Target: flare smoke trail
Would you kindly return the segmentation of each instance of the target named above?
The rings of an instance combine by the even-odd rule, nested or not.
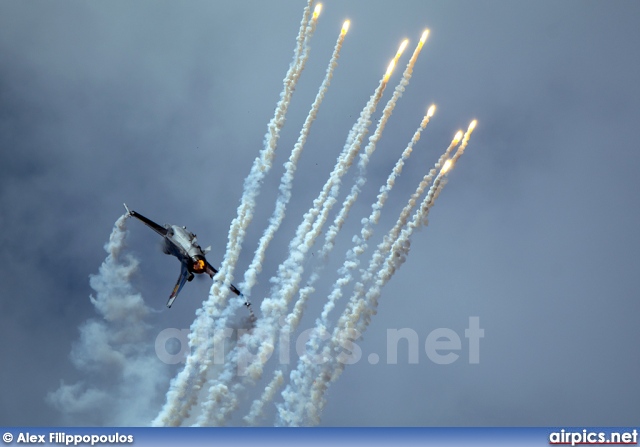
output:
[[[373,314],[375,314],[382,289],[404,262],[410,249],[410,239],[415,229],[428,225],[427,217],[434,203],[446,183],[446,176],[454,166],[453,159],[457,160],[464,152],[476,124],[475,119],[469,127],[462,140],[460,146],[452,158],[446,160],[442,168],[438,166],[451,150],[453,142],[438,162],[435,169],[440,169],[421,205],[416,211],[411,221],[406,225],[402,223],[402,230],[391,246],[383,265],[378,271],[374,281],[369,287],[364,298],[359,300],[354,306],[346,309],[339,321],[339,325],[334,331],[331,339],[327,347],[332,346],[324,351],[324,355],[330,354],[330,349],[339,346],[348,346],[350,341],[360,336],[367,328]],[[326,363],[320,366],[322,371],[311,384],[311,403],[305,407],[309,419],[313,422],[317,423],[325,402],[324,395],[330,384],[338,379],[345,367],[346,362],[335,362],[329,357],[331,368]],[[354,296],[359,295],[361,291],[355,290]]]
[[[229,291],[229,285],[233,278],[233,271],[238,258],[247,228],[253,216],[253,211],[261,183],[271,167],[280,132],[283,125],[290,100],[300,75],[308,58],[309,41],[315,29],[319,12],[318,7],[309,21],[309,17],[313,0],[308,0],[300,26],[294,58],[283,81],[284,88],[265,137],[264,147],[254,162],[250,173],[245,180],[243,193],[236,218],[231,223],[226,251],[222,264],[211,288],[209,298],[198,311],[189,336],[190,353],[183,369],[171,382],[165,405],[152,423],[153,426],[163,425],[178,426],[188,416],[190,410],[197,400],[198,392],[204,383],[210,363],[207,353],[213,346],[214,340],[207,333],[213,324],[213,318],[219,316]]]
[[[274,376],[269,384],[265,388],[265,390],[259,399],[254,400],[250,408],[250,412],[243,419],[246,424],[250,426],[256,426],[263,413],[264,407],[267,403],[271,402],[284,382],[284,372],[280,369],[274,373]]]
[[[202,416],[197,423],[222,424],[237,405],[237,393],[245,387],[238,383],[231,389],[225,384],[232,375],[234,366],[248,357],[250,362],[246,369],[246,376],[242,377],[243,382],[254,382],[261,377],[264,365],[273,352],[276,327],[280,317],[284,316],[290,301],[297,291],[303,271],[303,263],[306,255],[320,233],[339,192],[341,179],[355,159],[371,121],[371,117],[380,100],[394,66],[394,61],[402,55],[399,50],[371,98],[361,113],[359,118],[349,133],[346,143],[330,176],[312,207],[304,216],[294,238],[289,245],[289,256],[279,266],[277,275],[270,280],[273,284],[269,296],[264,299],[261,305],[263,318],[257,320],[253,334],[245,334],[246,346],[258,346],[258,353],[253,356],[249,355],[246,349],[242,352],[235,348],[231,353],[227,368],[222,376],[212,381],[208,401],[204,404],[209,408],[217,407],[214,415],[212,410],[206,420]]]
[[[369,138],[369,142],[360,156],[358,167],[358,175],[350,192],[344,201],[342,207],[325,236],[325,241],[320,253],[320,259],[324,261],[332,250],[337,236],[344,224],[351,208],[357,199],[362,188],[366,182],[366,168],[398,100],[402,95],[412,76],[414,66],[430,31],[425,29],[404,71],[400,82],[396,87],[392,96],[387,103],[373,135]],[[305,380],[292,372],[291,381],[283,393],[285,397],[285,407],[281,409],[285,414],[294,411],[288,406],[295,406],[299,394],[305,389],[304,385],[298,387],[299,382]],[[315,290],[314,285],[320,276],[323,265],[321,264],[311,276],[306,285],[302,290],[298,301],[301,305],[296,304],[294,310],[302,311],[309,296]],[[389,71],[396,65],[399,58],[408,44],[408,40],[404,40],[390,65],[386,76],[388,80]],[[323,326],[322,331],[326,325],[318,322],[318,326]],[[321,333],[313,331],[318,337]],[[298,321],[302,317],[297,317]]]
[[[365,302],[369,305],[358,309],[362,314],[354,311],[350,317],[352,322],[357,323],[356,329],[362,334],[369,325],[372,316],[376,310],[381,290],[399,267],[403,264],[410,249],[410,239],[415,229],[428,225],[428,216],[431,209],[446,183],[448,174],[453,168],[457,159],[464,153],[471,135],[476,125],[476,121],[474,120],[463,137],[462,142],[453,157],[445,161],[422,204],[414,214],[412,221],[404,228],[393,243],[384,263],[383,268],[379,270],[373,287],[369,289],[365,296]]]
[[[413,148],[420,138],[422,132],[426,127],[435,111],[435,106],[431,106],[419,126],[407,147],[406,147],[387,180],[385,185],[381,187],[377,202],[372,206],[373,210],[371,216],[363,221],[362,237],[366,242],[373,233],[370,227],[376,224],[380,216],[380,212],[384,205],[389,193],[394,186],[396,177],[400,174],[405,163],[412,153]],[[244,417],[244,421],[249,425],[256,425],[266,404],[270,402],[276,394],[272,392],[263,394],[260,399],[255,400],[252,405],[250,413]],[[267,389],[271,390],[282,385],[283,382],[282,377],[285,371],[281,368],[275,372],[271,382],[267,385]],[[347,255],[347,262],[351,262],[366,249],[366,243],[360,244],[361,240],[357,240],[357,244],[364,245],[359,252],[357,248],[349,251]],[[329,310],[335,305],[336,294],[332,293],[329,298],[330,301],[326,304],[322,315],[323,321],[327,318]],[[301,297],[308,292],[309,284],[300,293]],[[346,275],[348,271],[343,268],[339,272],[340,275]],[[291,332],[296,331],[297,325],[289,328]],[[339,281],[340,287],[346,283]],[[319,274],[317,268],[313,275]],[[334,293],[336,288],[337,281],[334,285]]]
[[[424,43],[425,42],[421,39],[407,65],[400,82],[383,110],[382,114],[375,131],[364,150],[360,155],[360,159],[358,165],[358,174],[350,193],[344,201],[341,209],[325,236],[325,242],[321,250],[321,254],[322,260],[326,258],[333,248],[335,240],[345,221],[362,188],[366,182],[366,169],[371,157],[375,150],[390,117],[399,99],[402,95],[411,78],[413,72],[413,68]],[[396,65],[398,59],[408,44],[408,40],[404,40],[395,57],[393,64]]]
[[[345,262],[338,272],[340,277],[335,283],[321,314],[321,318],[316,329],[320,331],[329,326],[328,316],[331,311],[335,306],[337,300],[341,299],[342,293],[342,288],[350,282],[352,278],[350,271],[359,266],[359,256],[366,251],[368,246],[367,242],[373,234],[373,228],[378,222],[383,208],[390,192],[394,187],[396,179],[401,173],[405,163],[412,153],[413,148],[420,138],[423,131],[428,124],[435,110],[434,106],[431,106],[418,128],[388,177],[384,185],[380,188],[380,192],[377,197],[377,201],[372,206],[372,211],[369,217],[363,219],[360,236],[356,235],[353,237],[354,247],[348,250],[345,256]],[[315,346],[314,342],[312,337],[310,343]],[[316,339],[315,344],[320,342]]]
[[[251,289],[255,285],[257,277],[261,270],[267,248],[284,219],[287,205],[290,200],[294,177],[298,161],[302,153],[312,125],[332,79],[349,26],[349,21],[345,21],[335,46],[328,66],[326,70],[326,74],[301,130],[297,141],[285,166],[285,172],[281,178],[276,206],[270,219],[269,224],[260,240],[253,259],[248,269],[245,273],[245,279],[240,288],[248,299]],[[224,413],[220,411],[219,404],[214,396],[220,391],[228,394],[228,390],[221,386],[221,376],[214,379],[210,380],[209,389],[212,395],[203,405],[203,411],[198,420],[198,425],[203,425],[215,419],[213,412]],[[226,319],[233,314],[241,305],[240,300],[234,300],[224,311],[221,318],[216,321],[216,326],[226,323]],[[223,375],[224,379],[232,378],[228,375]],[[224,329],[224,324],[219,329]]]
[[[470,124],[468,129],[464,136],[464,137],[460,146],[454,155],[451,160],[452,164],[451,169],[455,165],[456,161],[462,156],[468,144],[469,139],[471,135],[477,124],[477,120],[473,120]]]
[[[327,258],[333,247],[337,234],[342,227],[351,207],[357,198],[359,192],[365,181],[366,171],[366,166],[372,154],[397,101],[402,94],[411,77],[414,65],[428,35],[428,29],[423,34],[404,72],[400,83],[396,88],[393,96],[386,105],[375,132],[364,151],[358,164],[359,174],[349,196],[345,199],[341,210],[335,219],[333,224],[325,235],[325,241],[319,255],[321,262],[314,270],[304,287],[300,291],[299,297],[294,306],[292,320],[299,322],[309,297],[315,290],[315,284],[319,278]],[[384,79],[388,80],[391,72],[408,44],[408,40],[404,40],[388,68]]]
[[[358,174],[350,193],[344,201],[341,209],[325,236],[325,241],[320,253],[323,260],[327,258],[334,246],[336,237],[343,226],[349,213],[351,208],[357,199],[362,188],[366,182],[366,169],[371,157],[375,150],[390,117],[398,101],[402,95],[411,78],[416,61],[428,34],[425,30],[425,33],[420,41],[406,67],[400,82],[385,107],[374,134],[369,138],[369,142],[360,156],[358,167]],[[430,117],[425,117],[422,123],[426,126]],[[406,47],[406,39],[401,48]],[[421,124],[419,135],[423,128]],[[322,322],[326,327],[326,321]],[[399,56],[402,51],[398,51]],[[325,313],[323,312],[323,321]]]
[[[401,212],[397,221],[393,228],[387,233],[373,254],[367,271],[361,271],[361,279],[355,285],[353,294],[333,333],[334,338],[340,328],[346,328],[350,317],[353,311],[362,305],[367,286],[381,267],[386,258],[387,253],[391,251],[393,243],[398,239],[402,230],[407,224],[408,220],[416,205],[418,200],[433,180],[436,174],[441,168],[452,152],[458,145],[463,137],[462,131],[458,131],[450,144],[445,151],[440,157],[429,173],[425,175]]]
[[[261,308],[265,314],[270,319],[265,326],[269,328],[275,327],[274,323],[286,310],[289,303],[297,291],[303,270],[302,264],[308,251],[313,245],[328,217],[329,212],[336,201],[342,177],[351,165],[360,148],[363,139],[370,124],[370,119],[381,97],[382,92],[391,73],[392,65],[387,71],[378,88],[367,105],[365,117],[361,114],[362,120],[358,120],[359,128],[354,134],[352,143],[346,154],[342,153],[335,168],[321,193],[323,199],[314,201],[314,208],[304,217],[315,215],[315,220],[305,219],[298,230],[309,228],[311,230],[296,232],[302,237],[294,239],[290,245],[290,255],[279,267],[278,277],[274,281],[279,288],[272,291],[271,295],[263,301]],[[255,379],[261,376],[263,363],[255,362],[249,366],[249,374]],[[267,352],[272,349],[272,343],[263,343],[257,358],[265,358]],[[400,57],[403,51],[399,50],[394,60]]]
[[[148,343],[150,327],[145,320],[153,310],[146,306],[142,297],[132,286],[130,280],[137,270],[139,261],[130,255],[122,256],[126,235],[126,214],[116,221],[108,242],[104,247],[108,255],[100,267],[99,274],[90,276],[90,285],[96,294],[90,297],[92,303],[100,318],[87,320],[80,328],[80,339],[73,347],[71,357],[73,364],[80,370],[90,375],[86,380],[73,384],[62,384],[58,389],[47,396],[47,400],[62,412],[75,416],[76,425],[79,417],[86,425],[123,425],[142,424],[154,411],[168,372]],[[114,386],[107,389],[92,386],[91,375],[105,375],[115,379]],[[129,391],[133,388],[149,398],[141,399]]]
[[[458,145],[463,137],[462,131],[458,131],[450,144],[445,151],[440,157],[429,173],[425,175],[415,191],[412,195],[400,214],[398,220],[394,226],[383,239],[383,240],[378,246],[371,259],[370,264],[366,272],[361,272],[361,280],[356,285],[357,294],[353,296],[350,305],[354,305],[363,296],[365,285],[371,280],[382,264],[392,245],[398,237],[402,228],[406,225],[411,214],[418,200],[433,180],[436,174],[443,164],[449,157],[451,153]]]
[[[381,266],[386,254],[408,220],[415,205],[433,179],[436,171],[462,139],[462,133],[458,132],[433,169],[423,178],[418,187],[400,214],[398,221],[379,245],[372,258],[367,272],[361,272],[362,279],[356,284],[353,295],[350,300],[346,310],[333,331],[332,340],[335,340],[340,329],[344,330],[348,322],[349,309],[356,307],[366,292],[365,286]],[[282,394],[289,405],[277,404],[280,425],[300,425],[303,421],[303,408],[306,404],[300,390],[310,390],[313,382],[317,375],[317,369],[310,360],[310,356],[308,352],[299,359],[297,367],[291,374],[291,383],[297,384],[295,388],[290,384]],[[329,360],[335,346],[331,343],[323,349],[322,358]],[[317,351],[319,346],[311,346]]]
[[[401,45],[394,58],[389,65],[376,91],[363,110],[359,118],[350,131],[345,146],[336,166],[319,197],[314,202],[314,206],[305,216],[309,222],[308,226],[298,228],[307,231],[307,238],[305,242],[308,251],[315,241],[328,217],[328,213],[337,200],[342,176],[351,165],[357,154],[371,122],[371,115],[375,110],[397,61],[401,56],[408,42],[406,39]],[[323,265],[321,264],[312,274],[307,284],[300,292],[300,296],[294,305],[294,309],[286,318],[284,330],[295,330],[301,318],[308,299],[315,289],[312,287],[318,278]],[[319,256],[323,263],[329,252],[323,248],[328,246],[326,241]],[[348,163],[344,167],[337,171],[339,165],[346,153]],[[301,245],[301,240],[295,241],[290,246],[290,252]],[[296,293],[300,279],[292,287],[292,294]],[[314,224],[313,220],[319,213],[321,217]],[[304,261],[300,259],[300,264]]]
[[[334,71],[337,66],[340,53],[349,25],[349,21],[345,21],[335,46],[323,81],[302,128],[298,139],[285,166],[285,172],[282,177],[279,189],[279,194],[274,211],[270,219],[268,228],[264,232],[260,240],[253,260],[246,272],[244,282],[239,286],[245,297],[249,298],[251,289],[255,285],[257,277],[261,270],[267,248],[284,219],[287,205],[290,200],[294,177],[298,161],[303,150],[311,128],[332,79]]]
[[[345,145],[329,178],[325,184],[320,194],[314,201],[312,207],[305,215],[302,223],[298,228],[296,236],[289,245],[290,254],[296,251],[303,244],[311,246],[327,219],[330,210],[335,203],[341,183],[341,179],[353,163],[370,123],[370,118],[376,107],[386,86],[386,74],[378,87],[361,113],[359,118],[350,131]],[[308,293],[296,302],[292,313],[287,316],[286,326],[296,327],[302,315]],[[302,263],[303,259],[298,255],[298,262]]]

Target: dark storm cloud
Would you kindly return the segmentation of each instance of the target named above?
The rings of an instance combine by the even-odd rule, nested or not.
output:
[[[374,156],[366,189],[339,241],[327,272],[339,266],[358,223],[431,101],[440,106],[390,199],[379,232],[387,230],[422,175],[457,129],[477,117],[481,124],[431,214],[429,228],[414,235],[411,255],[383,293],[378,314],[360,344],[364,354],[329,391],[323,422],[328,425],[498,425],[634,424],[638,415],[637,299],[638,157],[636,138],[639,63],[636,54],[638,5],[630,2],[364,2],[325,2],[308,66],[296,91],[273,171],[266,180],[255,220],[249,230],[236,279],[247,264],[271,209],[279,174],[317,88],[344,18],[353,20],[338,68],[302,159],[288,216],[268,253],[259,291],[264,293],[294,229],[328,173],[348,131],[403,37],[416,41],[425,26],[433,32]],[[290,60],[303,3],[295,1],[233,5],[217,2],[0,3],[0,250],[3,305],[0,335],[4,341],[1,417],[6,425],[61,424],[61,415],[44,402],[49,391],[84,378],[68,361],[80,324],[96,314],[90,304],[88,275],[96,272],[105,255],[102,247],[125,202],[156,221],[188,225],[205,245],[213,244],[212,263],[219,264],[247,172],[260,147]],[[398,366],[384,363],[387,328],[413,328],[423,341],[432,329],[447,326],[463,336],[469,316],[478,316],[485,331],[479,365],[467,364],[465,346],[457,363],[439,366],[427,359],[422,347],[418,365],[407,364],[401,348]],[[148,305],[160,309],[179,271],[175,260],[160,255],[154,235],[132,223],[130,245],[142,262],[136,284]],[[209,285],[194,282],[171,311],[153,316],[154,328],[187,328]],[[371,351],[382,355],[378,366],[366,362]],[[320,293],[309,309],[320,307]],[[327,290],[335,277],[327,274]]]

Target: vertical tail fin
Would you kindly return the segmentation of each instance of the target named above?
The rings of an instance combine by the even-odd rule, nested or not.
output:
[[[180,291],[188,279],[189,275],[188,269],[187,269],[185,264],[182,264],[181,269],[180,275],[172,292],[167,303],[167,307],[170,308],[177,297]]]

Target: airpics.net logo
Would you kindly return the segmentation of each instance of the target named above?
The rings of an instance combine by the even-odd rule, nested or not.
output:
[[[301,331],[294,339],[281,318],[280,329],[273,340],[267,334],[260,336],[254,329],[240,329],[226,328],[209,332],[203,339],[213,340],[210,350],[210,357],[216,365],[226,364],[228,358],[232,358],[237,364],[238,375],[245,375],[247,366],[257,359],[258,348],[265,343],[273,346],[267,358],[262,358],[265,362],[275,355],[279,364],[291,364],[292,348],[300,358],[304,356],[312,364],[323,364],[333,360],[346,365],[354,364],[364,360],[373,365],[381,363],[381,355],[374,351],[365,356],[358,342],[363,334],[354,329],[347,329],[341,332],[333,333],[315,328]],[[382,360],[389,365],[394,365],[405,361],[410,364],[417,364],[425,360],[438,365],[447,365],[466,360],[470,364],[480,364],[480,341],[485,335],[485,331],[480,325],[480,317],[473,316],[468,318],[468,324],[466,328],[456,330],[449,328],[437,328],[421,336],[419,332],[411,328],[389,328],[386,332],[386,347],[381,350],[384,354]],[[166,364],[184,363],[190,351],[189,344],[190,329],[167,328],[159,333],[155,341],[155,352],[159,359]],[[321,343],[315,350],[310,347],[309,340],[314,340],[314,344]],[[235,347],[236,354],[230,354]],[[327,352],[333,352],[332,358]],[[329,346],[329,350],[321,348]]]

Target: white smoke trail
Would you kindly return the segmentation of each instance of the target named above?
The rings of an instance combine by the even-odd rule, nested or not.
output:
[[[343,26],[335,46],[322,83],[301,130],[297,141],[293,148],[288,161],[285,165],[285,172],[281,178],[276,206],[269,222],[268,226],[260,240],[253,259],[245,274],[245,281],[240,287],[247,300],[261,270],[267,248],[284,219],[287,205],[290,200],[296,166],[301,155],[313,123],[330,84],[335,70],[349,25],[348,20]],[[203,425],[210,421],[215,419],[213,412],[222,413],[214,397],[223,389],[218,378],[209,382],[212,395],[203,405],[203,410],[199,417],[198,424]],[[226,318],[234,314],[237,309],[242,304],[240,300],[235,300],[225,309],[217,323],[226,322]]]
[[[329,356],[332,350],[335,354],[336,347],[347,346],[365,331],[377,309],[378,301],[382,289],[404,262],[410,249],[410,239],[415,229],[428,224],[427,217],[434,203],[446,183],[446,176],[453,167],[455,162],[464,152],[476,124],[474,120],[463,137],[460,146],[453,157],[440,166],[443,161],[449,154],[459,138],[459,133],[435,166],[439,171],[430,189],[419,208],[415,212],[412,221],[405,225],[402,215],[398,222],[402,230],[392,243],[388,252],[382,252],[377,254],[387,253],[383,264],[376,275],[362,299],[363,287],[359,287],[355,291],[349,306],[345,311],[333,333],[330,342],[323,352],[324,356]],[[336,361],[328,357],[332,366],[321,365],[321,371],[311,385],[311,404],[306,406],[307,416],[312,422],[317,422],[325,402],[324,395],[330,383],[336,381],[343,371],[347,362]],[[398,226],[397,224],[389,235],[391,240]],[[373,266],[377,261],[373,258],[371,262]],[[433,169],[429,176],[433,175]]]
[[[352,296],[345,312],[334,329],[332,339],[336,339],[337,333],[340,328],[346,328],[348,311],[360,301],[366,292],[365,286],[371,279],[380,267],[391,246],[408,220],[417,202],[433,179],[436,171],[457,145],[462,137],[463,133],[459,132],[429,174],[425,175],[407,204],[402,211],[396,225],[392,228],[374,253],[367,272],[361,272],[362,278],[356,285]],[[318,373],[318,367],[310,359],[311,355],[307,352],[304,356],[299,359],[297,367],[291,374],[291,383],[297,384],[295,389],[290,385],[283,393],[286,402],[290,402],[289,405],[278,404],[279,425],[300,425],[304,418],[303,411],[309,398],[304,396],[302,390],[310,390],[312,384]],[[328,361],[335,345],[331,343],[325,347],[319,358]],[[317,352],[319,346],[310,346]]]
[[[361,279],[356,284],[354,288],[354,292],[345,311],[339,320],[336,330],[334,330],[334,336],[338,328],[343,328],[348,327],[348,323],[352,310],[356,308],[362,303],[362,299],[366,292],[367,287],[381,267],[387,256],[391,251],[393,245],[399,237],[402,230],[407,224],[408,220],[416,205],[418,200],[422,195],[426,189],[432,182],[437,172],[442,168],[444,164],[463,137],[462,131],[458,131],[454,137],[451,143],[440,157],[432,169],[425,175],[401,212],[397,221],[393,228],[387,233],[372,256],[368,269],[365,271],[361,271]]]
[[[233,271],[238,258],[247,228],[253,216],[253,211],[262,181],[271,167],[280,132],[283,125],[290,100],[300,75],[308,58],[308,45],[317,21],[316,12],[309,21],[313,0],[309,0],[304,11],[298,36],[294,59],[283,81],[284,88],[265,137],[264,147],[254,162],[250,173],[245,180],[243,193],[236,217],[230,227],[226,253],[219,271],[215,278],[208,299],[198,311],[189,336],[189,345],[190,351],[183,369],[172,381],[166,397],[166,403],[151,425],[178,426],[187,417],[205,380],[210,361],[207,354],[217,340],[213,337],[209,337],[207,333],[213,324],[213,318],[219,316],[229,291],[229,285],[233,278]]]
[[[411,78],[413,72],[413,68],[422,48],[424,41],[421,39],[405,69],[401,80],[384,109],[375,132],[369,139],[368,145],[360,156],[360,160],[358,164],[359,173],[350,193],[343,203],[342,208],[329,229],[326,234],[324,246],[322,248],[321,253],[322,259],[326,258],[333,248],[337,236],[344,224],[351,208],[357,199],[362,188],[366,181],[366,168],[371,156],[375,150],[390,117],[399,99],[402,95]],[[340,296],[331,296],[322,314],[322,323],[318,323],[324,327],[327,327],[327,314]],[[426,125],[430,117],[425,116],[417,133],[418,137]],[[404,162],[400,162],[402,167]],[[309,340],[312,344],[314,340]]]
[[[404,164],[411,154],[414,146],[418,141],[422,132],[426,127],[435,110],[434,105],[428,111],[407,147],[406,147],[384,186],[381,189],[377,202],[373,206],[372,215],[366,220],[370,226],[375,224],[379,218],[381,209],[386,201],[388,194],[393,187],[396,178],[401,172]],[[265,394],[253,402],[250,413],[243,420],[249,425],[256,425],[266,404],[270,402],[275,396],[275,392],[271,391],[269,394]],[[267,385],[267,389],[273,390],[277,387],[281,386],[283,382],[282,377],[284,373],[282,368],[275,372],[271,382]],[[297,329],[297,321],[291,321],[295,312],[291,312],[288,316],[288,329],[291,333]],[[371,236],[372,231],[367,231],[363,228],[363,237],[365,241]],[[308,296],[310,284],[305,287],[299,294]],[[326,303],[322,319],[326,318],[325,312],[329,303]],[[357,248],[350,251],[348,256],[357,252]],[[300,300],[296,303],[296,307],[301,307]],[[313,275],[320,275],[317,270]],[[346,273],[341,270],[340,274]],[[366,245],[362,250],[366,249]]]
[[[313,272],[304,288],[300,292],[300,297],[296,303],[294,310],[298,321],[310,295],[315,291],[315,283],[319,278],[327,258],[333,247],[338,233],[342,227],[352,206],[355,202],[366,179],[366,167],[372,154],[375,150],[377,144],[398,100],[401,96],[412,75],[414,65],[428,35],[428,31],[425,31],[406,67],[401,80],[392,97],[386,105],[375,132],[370,138],[367,146],[362,154],[358,165],[359,173],[350,193],[345,200],[339,213],[325,236],[325,241],[319,255],[321,262]],[[387,73],[387,78],[409,41],[405,40],[396,54]]]
[[[361,280],[356,285],[357,294],[353,296],[350,305],[354,304],[358,300],[363,296],[366,284],[371,280],[382,264],[392,245],[398,237],[402,228],[406,225],[411,214],[418,200],[433,180],[436,174],[441,168],[463,137],[462,131],[458,131],[449,145],[429,173],[425,175],[401,212],[397,221],[394,226],[383,239],[383,240],[378,246],[371,259],[370,264],[366,272],[361,272]]]
[[[245,180],[243,196],[238,211],[238,215],[231,225],[227,247],[224,260],[212,286],[209,300],[204,305],[210,304],[210,313],[218,315],[228,293],[234,267],[239,255],[248,224],[252,218],[256,198],[259,193],[262,181],[271,168],[281,130],[284,125],[287,110],[296,85],[308,59],[309,42],[315,30],[319,12],[318,5],[304,32],[304,36],[302,53],[292,64],[283,82],[285,87],[278,102],[274,116],[268,126],[268,131],[265,137],[264,146],[259,155],[255,160],[250,173]],[[304,21],[312,2],[309,1],[303,17]]]
[[[63,383],[58,389],[47,396],[48,402],[66,414],[74,416],[75,425],[80,420],[89,425],[132,425],[143,424],[154,412],[168,377],[166,367],[158,358],[149,342],[149,324],[145,321],[152,311],[144,302],[143,298],[133,287],[130,281],[138,267],[138,261],[131,255],[122,256],[122,251],[125,246],[127,215],[123,215],[116,221],[108,242],[104,247],[108,255],[100,267],[99,274],[90,276],[90,284],[96,295],[89,297],[100,318],[87,320],[80,328],[80,340],[74,344],[71,355],[72,363],[88,376],[84,381],[69,385]],[[102,378],[106,376],[113,379],[113,385],[104,385]],[[139,392],[146,397],[142,400],[138,398]],[[93,385],[93,376],[98,378]]]
[[[256,426],[263,413],[265,405],[273,400],[279,389],[282,385],[284,381],[284,373],[281,369],[276,371],[270,383],[266,386],[264,391],[260,398],[253,401],[249,413],[243,419],[246,424],[252,426]]]
[[[308,245],[312,238],[314,241],[326,220],[331,207],[335,204],[342,178],[351,166],[360,148],[365,135],[371,122],[371,116],[375,111],[387,84],[386,74],[361,112],[359,117],[349,133],[346,142],[328,179],[325,183],[319,195],[314,201],[311,208],[303,215],[303,221],[298,227],[294,238],[288,246],[291,254],[303,245]],[[281,283],[282,278],[286,278],[287,262],[291,262],[296,256],[291,255],[280,267],[278,276],[271,281],[277,284]]]
[[[369,138],[369,142],[360,156],[358,167],[358,175],[350,192],[344,201],[342,207],[325,236],[325,240],[319,256],[323,263],[334,247],[336,237],[343,226],[353,205],[357,199],[362,188],[366,182],[366,168],[398,100],[402,95],[412,76],[414,66],[428,35],[428,31],[425,31],[414,51],[392,96],[387,103],[373,135]],[[300,406],[297,411],[293,408],[300,403],[300,394],[308,389],[307,385],[299,382],[305,380],[293,373],[291,381],[283,393],[285,400],[284,407],[279,407],[279,412],[285,414],[300,413]],[[315,290],[314,285],[320,276],[324,264],[320,264],[313,273],[309,279],[306,286],[301,290],[300,297],[294,308],[300,314],[295,318],[299,320],[305,304],[309,297]],[[318,338],[322,336],[327,325],[323,311],[323,322],[317,321],[318,331],[313,332],[309,343],[313,346],[317,345]],[[396,54],[390,65],[386,75],[387,79],[409,41],[405,40]],[[333,303],[338,297],[332,296]],[[330,300],[329,306],[334,305]]]
[[[258,331],[262,329],[272,335],[276,322],[285,312],[289,303],[297,291],[303,271],[303,263],[306,255],[318,237],[332,207],[336,202],[342,178],[355,159],[370,122],[370,117],[376,108],[387,81],[383,79],[378,88],[363,111],[356,125],[359,129],[349,134],[353,136],[350,146],[345,148],[319,196],[314,202],[313,207],[305,214],[303,222],[299,226],[295,237],[290,244],[290,255],[279,267],[277,277],[271,280],[274,284],[269,297],[264,299],[261,306],[265,319],[258,322]],[[263,363],[255,362],[248,367],[249,374],[254,380],[261,376]],[[272,343],[262,343],[257,358],[268,357],[267,352],[272,349]]]
[[[310,209],[306,212],[293,240],[289,243],[289,256],[279,266],[277,275],[270,280],[273,284],[269,296],[262,301],[261,308],[263,317],[257,321],[255,330],[250,334],[246,334],[246,346],[259,346],[257,354],[253,356],[239,350],[234,350],[227,362],[228,368],[222,376],[212,381],[209,395],[207,416],[199,418],[198,424],[220,424],[225,422],[230,413],[218,409],[214,414],[213,407],[223,400],[237,402],[237,396],[223,383],[233,376],[233,368],[249,357],[249,363],[244,372],[243,382],[254,382],[261,377],[264,365],[274,350],[275,329],[280,317],[284,315],[288,305],[297,290],[303,271],[302,265],[306,255],[320,233],[339,192],[341,179],[354,161],[371,121],[371,116],[374,112],[386,86],[390,70],[385,75],[348,135],[347,141],[330,176]],[[233,410],[235,406],[225,406],[228,410]]]
[[[295,330],[300,320],[309,297],[315,290],[314,285],[319,278],[338,231],[337,225],[344,221],[348,212],[343,203],[341,211],[326,235],[324,244],[319,254],[321,263],[315,268],[305,286],[300,291],[299,297],[294,305],[294,309],[287,317],[286,329]],[[372,96],[348,135],[347,142],[340,157],[350,148],[350,153],[355,157],[370,124],[370,118],[375,109],[383,91],[396,64],[409,41],[404,40],[394,58],[391,62],[376,91]],[[335,203],[339,190],[341,174],[334,184],[332,180],[333,172],[323,189],[320,197],[314,201],[314,207],[309,211],[316,212],[309,217],[314,218],[319,212],[322,218],[314,223],[314,230],[309,233],[312,224],[299,228],[307,232],[306,244],[310,247],[315,241],[317,235],[326,221],[329,211]],[[363,158],[361,153],[361,159],[358,166],[362,177],[364,175],[363,171],[375,147],[375,143],[371,146],[371,140],[365,151],[368,155]],[[394,108],[389,106],[390,101],[396,102],[399,97],[397,87],[393,97],[388,103],[383,112],[383,116],[388,116]],[[413,66],[426,37],[423,33],[423,38],[411,59],[409,65]],[[412,69],[406,70],[401,83],[405,81],[406,75],[410,78]],[[296,241],[290,248],[300,245],[300,241]],[[354,159],[350,157],[348,168]],[[296,284],[293,293],[297,291],[298,284]],[[379,123],[376,133],[381,128]],[[333,195],[329,198],[329,192]]]
[[[359,301],[356,306],[346,310],[344,314],[349,315],[347,325],[337,325],[329,342],[322,355],[329,355],[336,352],[336,347],[347,347],[363,333],[359,330],[365,330],[375,309],[382,288],[404,261],[409,249],[409,238],[415,228],[420,225],[423,217],[435,199],[435,193],[439,190],[443,175],[439,174],[435,179],[433,184],[422,205],[416,212],[413,219],[406,228],[402,230],[400,237],[394,242],[382,268],[378,273],[373,283],[366,293],[365,298]],[[325,404],[324,396],[331,382],[336,381],[343,371],[348,362],[328,357],[321,357],[327,362],[316,369],[320,371],[312,382],[309,391],[309,400],[302,409],[302,415],[296,415],[301,418],[295,422],[298,424],[306,419],[312,424],[317,424]],[[362,316],[364,323],[359,321]],[[331,364],[329,368],[326,363]]]
[[[357,199],[362,188],[366,182],[366,169],[372,155],[375,151],[378,143],[398,101],[404,92],[412,77],[413,69],[424,43],[421,38],[404,71],[400,82],[396,87],[392,96],[388,101],[383,111],[375,131],[369,139],[368,143],[364,150],[360,155],[360,159],[358,165],[358,175],[350,193],[345,200],[341,209],[325,236],[325,242],[321,252],[322,257],[326,258],[331,251],[334,245],[336,237],[343,226],[351,208]],[[402,44],[394,59],[393,65],[397,65],[396,64],[408,42],[406,39]]]
[[[285,217],[286,206],[290,200],[292,187],[297,164],[306,142],[312,125],[316,118],[320,106],[324,98],[333,76],[348,27],[348,20],[343,26],[335,46],[328,66],[326,70],[326,74],[301,130],[297,141],[285,166],[285,172],[282,177],[279,188],[279,194],[274,211],[270,219],[269,224],[260,240],[252,262],[245,273],[244,282],[240,288],[247,299],[249,298],[251,289],[255,285],[258,274],[261,272],[266,250]]]
[[[372,211],[369,217],[362,220],[363,225],[360,236],[357,235],[353,237],[354,247],[347,251],[345,262],[338,272],[340,276],[336,281],[321,314],[315,333],[320,333],[323,329],[328,328],[329,324],[328,317],[331,312],[342,295],[342,288],[352,280],[351,271],[359,266],[359,256],[366,251],[368,246],[367,241],[373,234],[373,228],[378,222],[383,208],[390,192],[395,184],[396,179],[401,173],[404,165],[406,161],[411,155],[413,148],[420,138],[422,132],[426,127],[435,110],[432,106],[421,122],[418,128],[388,177],[385,183],[381,188],[376,201],[372,206]],[[318,344],[320,340],[314,340],[312,336],[309,343],[313,346]]]

